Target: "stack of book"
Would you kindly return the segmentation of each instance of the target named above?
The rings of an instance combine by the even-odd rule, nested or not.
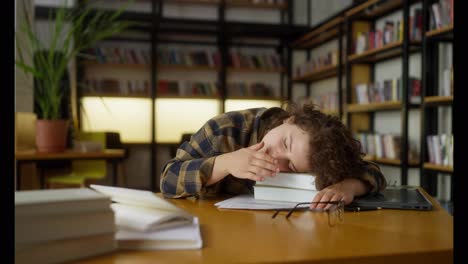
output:
[[[110,207],[111,201],[108,197],[92,190],[83,188],[75,188],[73,189],[41,190],[21,191],[15,192],[15,263],[58,263],[72,261],[114,251],[116,247],[114,236],[115,232],[114,214]]]
[[[254,198],[257,200],[281,201],[288,202],[311,202],[315,196],[319,192],[316,188],[315,183],[315,176],[310,174],[300,173],[279,173],[274,177],[264,177],[265,179],[263,182],[257,181],[254,187]]]

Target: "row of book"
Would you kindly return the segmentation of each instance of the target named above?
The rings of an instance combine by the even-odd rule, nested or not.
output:
[[[363,152],[370,156],[374,156],[378,158],[395,159],[400,159],[401,149],[401,135],[387,134],[374,133],[366,132],[356,133],[356,139],[361,142]],[[408,159],[411,160],[418,160],[419,156],[415,142],[409,142]]]
[[[254,53],[256,54],[250,53],[242,53],[238,51],[229,51],[229,58],[228,65],[235,68],[259,69],[263,69],[282,70],[282,63],[279,55],[275,53],[266,53],[260,54]]]
[[[86,94],[110,94],[133,95],[149,95],[151,90],[150,81],[148,80],[133,79],[129,80],[121,80],[113,78],[107,78],[99,79],[89,78],[91,79],[86,79],[82,91]]]
[[[168,65],[200,66],[219,67],[221,66],[221,56],[220,52],[216,51],[204,50],[183,50],[162,48],[157,51],[157,60],[159,64]]]
[[[454,20],[454,5],[453,0],[439,0],[439,2],[434,3],[431,5],[430,12],[430,23],[429,28],[432,30],[441,28],[448,25],[453,24]]]
[[[355,87],[357,104],[361,104],[378,103],[390,101],[400,101],[402,97],[402,82],[400,78],[395,79],[389,79],[378,82],[357,84]],[[408,87],[409,101],[412,103],[421,103],[421,80],[416,78],[410,77],[408,81]]]
[[[358,32],[356,42],[355,49],[355,53],[359,54],[367,50],[377,49],[383,47],[384,45],[404,40],[403,39],[403,23],[400,19],[396,21],[386,20],[382,29],[377,29],[366,32]],[[422,41],[422,8],[416,8],[411,11],[409,19],[409,28],[410,40],[415,41]]]
[[[443,134],[433,135],[428,135],[426,139],[427,143],[429,162],[434,164],[446,166],[453,166],[453,134],[447,134]]]
[[[219,96],[219,91],[217,83],[213,82],[186,81],[170,80],[158,80],[157,91],[158,96],[164,95],[175,96],[189,96],[196,95],[215,96]]]
[[[230,96],[251,96],[270,97],[274,96],[274,87],[268,84],[263,83],[259,82],[254,82],[250,83],[244,82],[233,82],[227,84],[227,95]]]
[[[86,57],[91,60],[95,60],[99,63],[104,63],[127,64],[150,64],[151,60],[150,51],[147,49],[143,49],[115,47],[107,46],[108,47],[101,46],[103,47],[96,47],[87,49],[84,53]]]
[[[365,51],[380,48],[385,45],[399,41],[403,39],[403,26],[400,20],[396,21],[385,21],[384,28],[382,29],[378,29],[365,32],[358,32],[355,45],[355,54],[360,54]]]
[[[114,78],[105,78],[101,79],[89,78],[85,80],[85,82],[82,91],[88,94],[104,94],[109,93],[113,94],[130,95],[149,95],[151,90],[150,85],[150,81],[148,80],[135,79],[129,80],[121,80]]]
[[[320,71],[320,69],[325,67],[328,66],[334,65],[338,65],[338,51],[331,51],[333,52],[328,52],[327,54],[314,58],[296,66],[292,75],[296,78],[315,72]]]

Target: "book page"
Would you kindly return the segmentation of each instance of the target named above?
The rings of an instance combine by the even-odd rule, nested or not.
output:
[[[117,202],[123,204],[145,207],[154,208],[162,210],[173,211],[183,211],[181,209],[159,197],[158,197],[153,193],[149,191],[139,190],[126,188],[105,186],[99,185],[90,185],[90,187],[102,193],[111,197],[112,201]]]
[[[115,221],[118,228],[122,228],[135,230],[143,232],[149,231],[190,224],[194,218],[190,214],[180,211],[174,212],[144,207],[140,207],[115,203],[111,205],[111,207],[115,213]]]
[[[150,250],[167,249],[200,249],[202,246],[202,239],[200,231],[200,226],[198,217],[195,217],[191,225],[186,225],[175,228],[168,229],[151,232],[143,232],[124,230],[118,230],[116,237],[117,243],[119,248],[124,249]]]

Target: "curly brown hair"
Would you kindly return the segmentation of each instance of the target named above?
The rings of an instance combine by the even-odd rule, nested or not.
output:
[[[308,153],[310,172],[316,176],[316,185],[319,190],[336,183],[346,178],[354,177],[364,173],[362,156],[364,155],[360,142],[354,138],[352,133],[341,121],[338,117],[325,114],[316,109],[313,104],[305,104],[300,106],[291,102],[287,103],[286,111],[277,112],[274,118],[272,118],[267,130],[271,129],[282,124],[283,120],[289,117],[293,117],[292,122],[309,134],[310,153]]]

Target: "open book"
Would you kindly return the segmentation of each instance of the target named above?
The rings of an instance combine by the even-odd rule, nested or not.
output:
[[[111,206],[115,214],[116,227],[123,229],[129,229],[143,232],[152,231],[179,226],[191,224],[194,217],[190,214],[172,204],[157,196],[153,193],[149,191],[97,185],[90,185],[90,187],[99,192],[111,197],[114,202]]]
[[[148,250],[175,249],[198,249],[202,247],[202,242],[198,217],[193,216],[187,212],[149,191],[131,189],[125,188],[96,185],[89,186],[97,191],[109,196],[115,203],[111,204],[112,211],[114,210],[117,229],[116,235],[117,247],[121,249]]]

